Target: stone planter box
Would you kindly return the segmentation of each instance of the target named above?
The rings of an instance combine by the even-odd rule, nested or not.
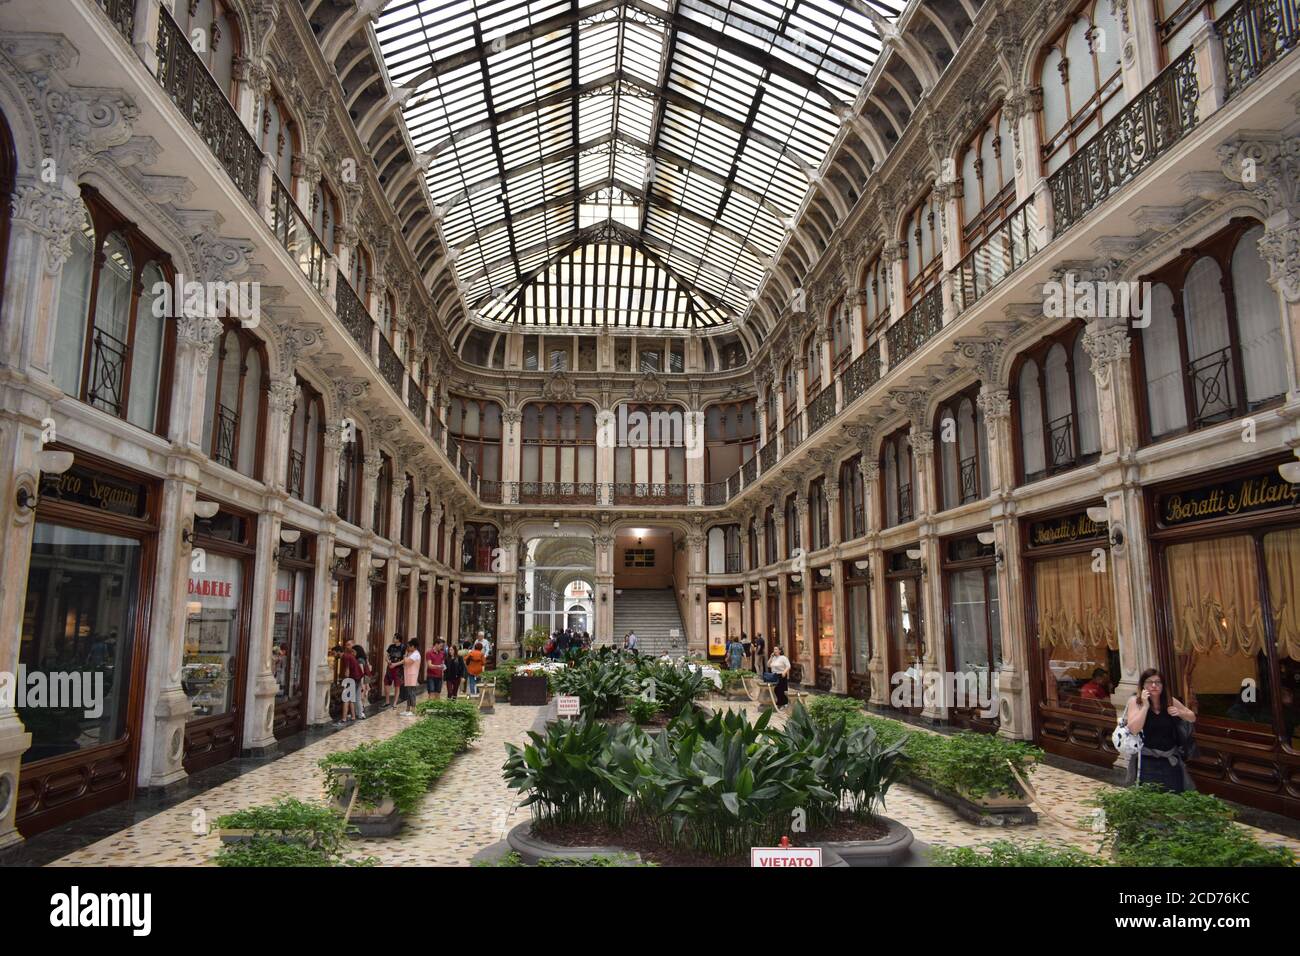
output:
[[[1038,816],[1029,805],[1026,798],[1005,796],[972,798],[962,794],[938,789],[926,780],[910,775],[902,777],[902,782],[949,806],[963,819],[981,826],[1008,826],[1031,825],[1037,822]]]
[[[828,855],[835,856],[843,860],[843,864],[852,867],[883,867],[899,865],[909,856],[914,839],[913,831],[897,821],[883,817],[879,820],[888,827],[888,833],[879,840],[862,841],[829,842],[817,844],[823,848],[823,866],[838,865],[827,861]]]
[[[270,830],[260,830],[237,828],[218,829],[220,841],[224,844],[238,844],[249,843],[256,837],[267,839],[282,843],[298,842],[300,831]]]
[[[403,821],[401,815],[390,800],[386,800],[378,808],[367,808],[365,813],[354,810],[348,821],[350,827],[354,828],[360,837],[387,837],[396,835],[402,829]]]
[[[517,675],[512,678],[509,694],[509,704],[514,705],[545,706],[548,700],[548,687],[546,675],[529,676]]]
[[[624,856],[630,858],[630,863],[639,863],[641,859],[639,854],[627,851],[617,846],[585,846],[581,847],[561,846],[547,843],[533,834],[531,820],[517,825],[508,832],[507,841],[510,849],[518,853],[522,861],[528,865],[536,865],[541,859],[550,858],[579,859],[595,856]]]

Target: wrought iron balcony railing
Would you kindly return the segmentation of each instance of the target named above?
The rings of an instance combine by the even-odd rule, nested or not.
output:
[[[726,482],[711,482],[704,485],[704,505],[720,505],[725,504],[728,500],[728,491]]]
[[[129,42],[133,41],[135,24],[135,0],[96,0],[97,4],[106,14],[123,37]]]
[[[725,573],[739,573],[742,571],[741,560],[741,555],[738,553],[727,553],[724,557],[724,565]]]
[[[130,349],[126,343],[104,330],[96,328],[92,340],[93,353],[87,402],[118,417],[122,415],[125,387],[125,377]]]
[[[956,267],[953,285],[956,311],[962,313],[1037,253],[1040,249],[1037,210],[1034,197],[1030,196],[989,233],[981,238],[978,242]]]
[[[503,502],[503,482],[496,480],[484,479],[480,479],[479,486],[479,497],[483,502],[499,504]]]
[[[1218,33],[1221,37],[1226,78],[1226,98],[1230,99],[1250,84],[1261,74],[1295,47],[1300,36],[1300,11],[1295,0],[1242,0],[1217,20]]]
[[[1048,440],[1048,466],[1050,473],[1073,467],[1076,463],[1074,436],[1074,419],[1071,412],[1047,422]]]
[[[980,499],[980,484],[978,470],[978,461],[977,456],[973,455],[962,460],[959,464],[960,503],[964,504]]]
[[[387,338],[382,333],[379,337],[378,366],[380,373],[396,394],[400,396],[402,392],[402,383],[406,375],[405,369],[400,359]]]
[[[213,451],[213,460],[229,468],[235,468],[235,439],[239,418],[238,412],[223,404],[219,404],[217,409],[216,432]]]
[[[687,501],[687,485],[678,483],[628,482],[616,482],[613,487],[613,504],[685,505]]]
[[[164,7],[160,12],[156,48],[158,60],[157,81],[207,145],[239,191],[252,206],[257,204],[262,152],[223,92],[192,47],[188,38]],[[131,5],[131,0],[117,0],[108,6]]]
[[[420,422],[424,423],[428,403],[421,386],[412,378],[408,377],[407,390],[407,403],[408,407]]]
[[[596,504],[596,484],[592,482],[545,482],[525,481],[518,484],[518,502],[526,504]]]
[[[926,342],[939,332],[942,327],[942,285],[937,285],[928,291],[896,322],[885,331],[890,367],[894,368],[920,348]]]
[[[872,344],[844,370],[841,380],[842,384],[844,405],[847,406],[867,392],[875,384],[879,381],[881,373],[880,348],[878,340]]]
[[[305,457],[303,452],[292,448],[289,452],[287,490],[290,495],[300,500],[304,500],[305,470]]]
[[[808,403],[807,407],[808,425],[808,431],[810,435],[816,432],[825,425],[835,418],[836,410],[836,390],[833,382],[815,395]]]
[[[804,435],[803,422],[801,417],[796,417],[783,428],[781,433],[782,445],[781,452],[782,456],[787,455],[802,442]]]
[[[1229,346],[1191,361],[1187,367],[1187,374],[1190,379],[1194,406],[1193,427],[1198,428],[1234,417],[1238,411],[1232,384],[1231,346]]]
[[[1047,179],[1052,203],[1055,235],[1060,236],[1155,162],[1196,125],[1199,93],[1194,49],[1189,48],[1175,60],[1067,160],[1065,164]]]
[[[373,320],[349,283],[340,278],[336,285],[336,314],[341,323],[364,353],[369,357],[372,341]]]
[[[899,486],[897,493],[897,523],[902,524],[913,520],[914,513],[913,489],[910,483]]]
[[[758,462],[756,458],[752,457],[743,463],[741,470],[743,482],[745,486],[749,485],[756,480],[758,472]]]
[[[778,458],[778,440],[774,437],[760,448],[758,458],[760,466],[761,472],[765,474],[776,465]]]
[[[277,239],[316,290],[323,296],[327,290],[327,280],[325,272],[325,251],[323,243],[317,238],[308,221],[294,201],[288,189],[273,174],[271,202],[272,230]]]

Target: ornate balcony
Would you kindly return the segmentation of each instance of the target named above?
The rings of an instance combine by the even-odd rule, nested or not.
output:
[[[121,416],[123,407],[125,376],[130,350],[127,344],[104,330],[96,328],[92,340],[93,350],[89,388],[87,399],[89,404],[107,411],[116,416]]]
[[[725,573],[733,574],[742,572],[741,559],[740,553],[727,553],[724,557],[724,565]]]
[[[1295,0],[1241,0],[1216,22],[1222,42],[1226,80],[1226,96],[1230,99],[1251,83],[1262,73],[1294,48],[1300,31],[1300,11]]]
[[[894,368],[916,351],[942,329],[942,285],[936,285],[922,296],[900,319],[887,329],[886,336],[890,366]]]
[[[189,39],[164,7],[160,13],[156,47],[158,62],[157,81],[207,145],[239,191],[251,205],[256,206],[262,154],[257,144],[205,66],[191,47]],[[104,9],[133,6],[132,0],[103,0]],[[122,24],[114,14],[110,13],[122,29]]]
[[[133,40],[135,21],[135,0],[96,0],[97,4],[106,14],[123,37],[129,42]]]
[[[342,324],[364,353],[369,357],[374,323],[349,283],[341,280],[336,285],[336,314]]]
[[[490,503],[499,504],[503,502],[503,483],[497,480],[481,479],[479,483],[479,499],[486,503]]]
[[[300,500],[304,498],[305,470],[305,461],[303,452],[292,448],[289,453],[287,490],[290,495]]]
[[[518,484],[518,499],[520,504],[596,504],[596,484],[592,482],[545,482],[525,481]]]
[[[421,386],[412,378],[408,377],[407,392],[407,403],[408,407],[420,422],[424,422],[428,403]]]
[[[1040,251],[1037,212],[1034,197],[1030,196],[988,234],[982,237],[955,269],[954,293],[956,310],[962,313]]]
[[[836,412],[836,390],[833,382],[815,395],[807,404],[808,424],[808,430],[810,435],[817,432],[820,428],[834,419]]]
[[[325,252],[323,244],[316,236],[308,221],[294,201],[288,190],[276,176],[272,176],[272,190],[271,203],[272,229],[277,239],[293,259],[311,284],[323,296],[327,290],[327,281],[325,273]]]
[[[879,381],[881,373],[880,348],[878,341],[873,343],[845,369],[842,375],[843,401],[846,407],[864,394]]]
[[[775,466],[778,460],[778,443],[776,438],[773,438],[760,448],[758,458],[762,473],[766,474],[769,470]]]
[[[223,404],[219,404],[217,411],[216,433],[213,452],[213,460],[229,468],[235,468],[235,439],[239,418],[238,412]]]
[[[613,485],[613,504],[653,505],[685,505],[687,501],[687,485],[675,483],[619,482]]]
[[[1055,234],[1059,236],[1075,225],[1086,215],[1134,179],[1188,133],[1196,124],[1199,93],[1194,49],[1188,49],[1076,152],[1048,180],[1052,202]]]
[[[787,455],[803,441],[804,435],[803,422],[801,417],[794,417],[784,428],[781,433],[782,445],[782,456]]]
[[[745,486],[747,486],[756,480],[758,472],[758,462],[756,458],[752,457],[744,462],[741,469],[742,479]]]
[[[704,504],[708,506],[725,504],[728,500],[727,482],[713,482],[704,485]]]
[[[381,334],[379,338],[378,365],[380,373],[396,394],[400,396],[402,392],[402,383],[406,375],[405,369],[399,357],[386,337]]]

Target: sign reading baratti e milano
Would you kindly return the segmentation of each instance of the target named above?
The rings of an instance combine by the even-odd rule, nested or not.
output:
[[[1028,543],[1030,547],[1041,547],[1096,538],[1104,538],[1105,530],[1103,526],[1091,520],[1086,512],[1083,512],[1031,523]]]
[[[1177,526],[1222,517],[1229,517],[1263,510],[1296,506],[1299,487],[1282,479],[1275,469],[1260,475],[1226,481],[1202,488],[1161,495],[1158,500],[1158,518],[1164,526]]]

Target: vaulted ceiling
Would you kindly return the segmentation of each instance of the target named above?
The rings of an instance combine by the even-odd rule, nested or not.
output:
[[[486,321],[542,326],[664,328],[721,328],[746,313],[845,116],[881,51],[874,20],[895,18],[903,4],[887,0],[394,0],[375,27],[390,80],[403,91],[405,123],[427,169],[427,184],[469,309]]]

